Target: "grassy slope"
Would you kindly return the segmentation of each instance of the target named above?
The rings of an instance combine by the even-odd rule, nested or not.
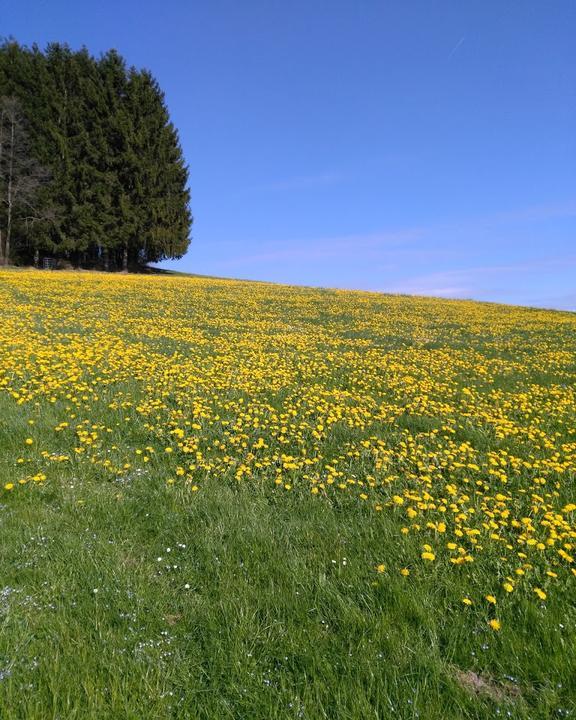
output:
[[[374,561],[394,565],[401,518],[389,513],[379,513],[345,495],[324,502],[304,491],[279,495],[256,483],[205,485],[198,494],[166,485],[168,460],[160,456],[151,467],[127,481],[103,482],[97,470],[63,463],[56,479],[2,496],[0,507],[0,717],[7,720],[163,718],[347,718],[539,718],[562,717],[575,709],[576,636],[573,597],[559,589],[544,607],[522,599],[501,612],[502,632],[491,633],[480,610],[463,611],[458,601],[468,591],[449,566],[438,564],[416,578],[374,572]],[[9,479],[34,415],[36,435],[49,434],[59,418],[58,408],[47,404],[33,410],[0,393],[0,474]],[[484,690],[476,694],[460,675],[472,670],[487,681]],[[117,442],[138,443],[138,428],[118,431]],[[421,542],[407,538],[418,554]]]
[[[391,563],[386,537],[394,531],[386,522],[375,526],[354,502],[331,507],[306,495],[275,498],[253,488],[233,489],[211,488],[195,496],[170,492],[154,477],[145,477],[123,488],[73,478],[45,487],[17,503],[2,507],[2,638],[0,656],[5,677],[0,685],[2,718],[323,718],[411,718],[493,718],[497,707],[515,717],[550,717],[555,709],[569,707],[574,689],[574,621],[558,598],[543,614],[527,604],[512,616],[503,615],[504,629],[498,635],[449,608],[454,597],[462,593],[451,574],[440,571],[416,582],[395,576],[373,577],[367,571],[375,556]],[[508,684],[506,676],[515,677],[524,699],[511,702],[476,697],[457,685],[456,670],[474,668]],[[569,637],[558,628],[571,622]]]

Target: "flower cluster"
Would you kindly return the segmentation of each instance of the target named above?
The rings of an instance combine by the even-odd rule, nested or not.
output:
[[[151,477],[160,473],[168,488],[201,492],[206,483],[259,483],[275,493],[306,492],[330,501],[351,500],[371,509],[375,523],[389,518],[406,550],[396,571],[408,578],[413,568],[442,565],[462,574],[482,562],[496,577],[487,602],[513,595],[524,584],[536,602],[544,602],[555,582],[571,580],[576,573],[576,425],[576,314],[466,302],[299,288],[198,278],[29,272],[0,272],[0,301],[4,310],[0,330],[0,393],[27,410],[30,420],[14,472],[1,486],[12,493],[21,485],[49,482],[57,465],[75,463],[121,481],[149,469]],[[39,425],[47,407],[57,420],[49,432]]]

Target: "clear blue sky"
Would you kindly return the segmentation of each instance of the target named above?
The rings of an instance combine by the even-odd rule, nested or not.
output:
[[[84,44],[95,54],[115,46],[131,65],[149,67],[162,86],[190,168],[194,227],[189,255],[171,267],[193,272],[303,284],[462,297],[576,309],[576,4],[573,0],[468,0],[201,0],[88,0],[0,0],[0,33],[26,44],[65,41],[75,48]]]

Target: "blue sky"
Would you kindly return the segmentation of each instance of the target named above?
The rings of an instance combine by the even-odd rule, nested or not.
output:
[[[191,248],[185,259],[167,265],[189,272],[302,284],[471,298],[576,310],[576,4],[572,0],[540,1],[380,0],[163,0],[104,0],[85,2],[58,0],[0,0],[0,34],[27,44],[61,40],[76,48],[84,44],[95,54],[115,46],[133,65],[150,68],[162,86],[190,168],[194,224]]]

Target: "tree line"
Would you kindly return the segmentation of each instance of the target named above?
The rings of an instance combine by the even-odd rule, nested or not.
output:
[[[150,71],[130,67],[114,49],[95,59],[85,48],[75,52],[65,44],[52,43],[43,51],[36,46],[29,48],[10,40],[0,45],[0,263],[38,264],[45,257],[61,259],[75,266],[125,270],[161,260],[181,257],[188,248],[192,219],[189,207],[188,173],[175,127],[171,124],[163,93]]]

